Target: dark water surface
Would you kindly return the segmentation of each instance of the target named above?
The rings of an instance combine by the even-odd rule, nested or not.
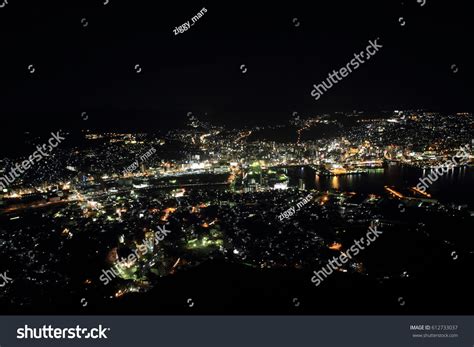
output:
[[[298,185],[298,179],[303,177],[307,189],[314,189],[321,190],[336,189],[342,191],[352,191],[362,193],[371,193],[380,194],[384,193],[384,186],[394,186],[398,188],[406,188],[415,186],[419,183],[419,179],[431,173],[430,170],[426,170],[398,165],[389,165],[382,169],[370,169],[368,173],[363,175],[353,175],[326,177],[316,175],[314,171],[309,167],[289,168],[290,184]],[[468,204],[470,208],[474,208],[474,200],[473,196],[474,188],[474,167],[464,167],[455,169],[442,176],[427,189],[427,192],[431,194],[433,198],[437,199],[441,202],[448,203]]]

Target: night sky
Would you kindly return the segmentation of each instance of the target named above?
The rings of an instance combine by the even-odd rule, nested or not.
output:
[[[295,111],[308,116],[320,112],[359,110],[375,111],[405,108],[423,108],[435,111],[473,111],[472,26],[471,12],[466,1],[427,1],[423,7],[415,0],[393,1],[305,1],[300,4],[290,1],[260,3],[236,1],[199,2],[130,1],[107,0],[54,2],[8,0],[8,4],[0,10],[2,53],[0,59],[0,110],[3,130],[9,132],[31,130],[51,131],[63,127],[154,131],[175,126],[190,112],[203,119],[230,124],[260,121],[265,123],[287,121]],[[331,71],[342,67],[377,37],[383,46],[380,52],[316,101],[310,94],[314,83],[320,83]],[[186,32],[175,35],[172,29],[192,19],[204,6],[207,12]],[[88,120],[82,120],[81,112],[87,112]],[[34,74],[27,69],[30,63],[35,68]],[[140,64],[141,73],[135,71],[135,64]],[[453,72],[452,64],[457,65],[457,73]],[[246,64],[246,74],[239,68]]]

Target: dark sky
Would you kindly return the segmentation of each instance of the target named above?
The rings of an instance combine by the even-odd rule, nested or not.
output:
[[[216,121],[285,121],[295,110],[304,116],[327,111],[396,109],[410,107],[434,110],[473,111],[472,60],[472,15],[467,1],[451,1],[427,0],[423,7],[416,0],[340,1],[252,1],[129,1],[107,0],[54,2],[10,0],[0,11],[2,53],[0,59],[0,111],[3,130],[55,129],[59,126],[117,128],[136,130],[150,130],[170,127],[190,112],[205,119]],[[317,100],[311,97],[312,85],[325,79],[328,73],[345,65],[372,40],[378,38],[383,47],[379,53]],[[204,7],[208,10],[187,32],[175,35],[173,29],[189,20]],[[81,120],[81,112],[88,112],[88,121]],[[141,73],[135,73],[135,64],[141,65]],[[243,63],[248,68],[245,74],[239,69]],[[31,74],[27,69],[31,63],[36,71]],[[452,70],[453,63],[459,68],[456,74]]]

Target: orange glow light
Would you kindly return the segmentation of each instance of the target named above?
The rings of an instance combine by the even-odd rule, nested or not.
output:
[[[329,249],[333,250],[340,251],[342,247],[342,244],[335,242],[334,241],[331,245],[330,247],[329,245]]]

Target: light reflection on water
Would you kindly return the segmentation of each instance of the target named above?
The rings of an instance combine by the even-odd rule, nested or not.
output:
[[[289,169],[290,185],[297,185],[298,179],[304,178],[307,189],[327,190],[332,189],[344,191],[351,191],[365,193],[384,194],[384,186],[407,187],[415,186],[419,183],[419,179],[429,174],[432,170],[425,170],[397,165],[388,165],[384,170],[378,169],[370,169],[368,173],[363,175],[352,175],[327,177],[315,175],[314,171],[308,167],[295,169]],[[474,199],[472,193],[474,190],[474,167],[464,167],[451,170],[442,176],[428,188],[428,192],[441,201],[446,202],[456,202],[462,204],[467,204],[474,208]]]

